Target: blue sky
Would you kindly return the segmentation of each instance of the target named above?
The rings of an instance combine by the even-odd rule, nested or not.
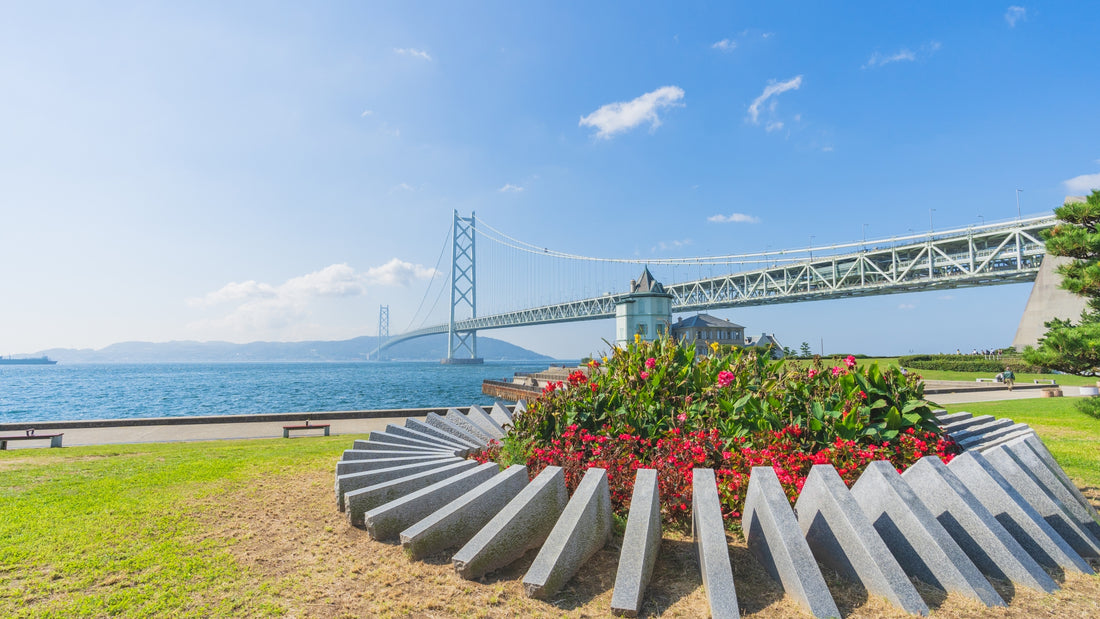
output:
[[[339,339],[376,333],[379,304],[390,305],[392,333],[403,330],[421,302],[455,208],[530,243],[576,254],[615,257],[694,256],[829,244],[868,239],[927,230],[931,208],[936,229],[1014,218],[1018,187],[1023,215],[1047,213],[1069,195],[1100,186],[1100,57],[1094,45],[1100,14],[1090,3],[639,3],[594,6],[590,3],[34,3],[0,5],[0,244],[7,258],[1,262],[0,354],[31,352],[55,346],[98,348],[117,341]],[[1009,345],[1031,285],[1010,286],[715,312],[793,347],[806,340],[833,351],[895,353]],[[605,321],[487,333],[561,358],[602,350],[613,326]]]

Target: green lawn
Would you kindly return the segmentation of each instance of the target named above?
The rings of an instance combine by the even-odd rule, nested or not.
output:
[[[1066,374],[1046,374],[1018,373],[1016,379],[1018,383],[1029,383],[1036,379],[1044,381],[1054,379],[1059,385],[1090,386],[1095,386],[1098,381],[1097,377],[1089,377]],[[929,380],[952,380],[974,382],[976,378],[992,378],[996,373],[982,372],[965,372],[916,369],[912,371]],[[857,360],[860,366],[876,363],[881,367],[898,366],[898,358],[894,357],[886,358],[873,358]]]
[[[358,563],[346,568],[311,568],[316,581],[303,582],[303,572],[265,573],[240,562],[237,544],[253,544],[251,532],[231,526],[229,533],[210,530],[209,522],[234,522],[228,515],[244,508],[246,518],[269,519],[279,514],[263,512],[264,503],[242,508],[234,501],[261,484],[273,491],[298,484],[308,476],[322,493],[338,454],[356,437],[335,436],[295,440],[249,440],[0,451],[0,617],[264,617],[302,614],[301,592],[329,591],[335,581],[344,582],[358,575]],[[1034,427],[1069,474],[1082,486],[1100,487],[1100,422],[1075,411],[1069,398],[1006,401],[952,406],[948,410],[1009,417]],[[410,568],[398,549],[389,560],[399,567],[365,565],[363,573],[382,583],[373,589],[362,587],[364,608],[379,610],[397,593],[381,575],[410,570],[449,572],[443,567],[419,563]],[[416,573],[400,592],[424,610],[441,613],[432,600],[414,599],[428,583],[452,583],[453,577]],[[515,580],[515,600],[501,608],[522,615],[534,609],[561,615],[560,609],[542,607],[523,597]],[[286,548],[308,554],[324,547],[293,541]],[[300,520],[290,520],[276,535],[293,535]],[[329,531],[338,548],[348,547],[341,530]],[[340,550],[349,562],[357,555],[354,548]]]
[[[152,616],[191,617],[281,616],[285,611],[269,587],[257,584],[224,548],[226,541],[206,537],[194,518],[207,499],[267,476],[293,476],[294,472],[318,467],[329,468],[349,441],[348,436],[303,440],[261,440],[13,450],[0,452],[0,551],[0,617]]]
[[[1038,398],[1029,399],[946,405],[948,412],[969,412],[975,415],[992,415],[999,418],[1007,417],[1021,423],[1026,423],[1035,430],[1070,477],[1077,481],[1079,485],[1100,488],[1100,420],[1091,418],[1078,411],[1074,405],[1076,398]]]

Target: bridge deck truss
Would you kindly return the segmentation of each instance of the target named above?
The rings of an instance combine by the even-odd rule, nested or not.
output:
[[[988,225],[927,235],[922,241],[901,243],[829,255],[792,264],[776,265],[665,286],[673,296],[672,312],[679,312],[844,298],[1034,281],[1045,255],[1045,246],[1039,233],[1057,222],[1053,217],[1040,217],[1007,224]],[[608,295],[469,319],[455,322],[454,330],[469,332],[486,329],[610,318],[615,315],[615,304],[624,295]],[[386,346],[408,339],[448,331],[447,324],[415,330],[392,338]]]

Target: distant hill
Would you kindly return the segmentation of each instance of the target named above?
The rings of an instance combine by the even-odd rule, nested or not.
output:
[[[364,336],[344,341],[263,342],[241,344],[218,342],[176,341],[159,343],[143,342],[126,342],[113,344],[98,350],[57,348],[36,352],[35,356],[47,355],[61,363],[177,363],[200,362],[321,362],[364,361],[376,349],[378,337]],[[447,344],[445,335],[435,335],[415,339],[395,345],[384,352],[384,358],[392,360],[438,360],[446,357]],[[493,338],[478,337],[478,355],[487,360],[531,361],[552,360],[548,356]]]

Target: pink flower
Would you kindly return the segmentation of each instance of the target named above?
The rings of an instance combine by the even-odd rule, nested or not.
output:
[[[722,370],[724,371],[719,372],[717,379],[718,385],[723,388],[728,386],[732,383],[736,376],[731,372],[726,370]]]
[[[649,373],[645,371],[641,371],[640,374],[640,378],[643,380],[647,380],[649,376]]]
[[[812,379],[813,378],[818,374],[817,370],[811,368],[808,372],[808,378]]]
[[[645,367],[648,369],[654,369],[656,362],[655,358],[650,357],[652,358],[648,358],[645,362]]]
[[[682,413],[677,416],[677,421],[682,422],[686,421],[686,414]]]
[[[840,375],[842,371],[838,366],[834,366],[832,369],[832,375],[835,377]]]
[[[856,367],[856,360],[853,355],[849,355],[849,356],[845,358],[844,362],[846,366],[850,369]]]

